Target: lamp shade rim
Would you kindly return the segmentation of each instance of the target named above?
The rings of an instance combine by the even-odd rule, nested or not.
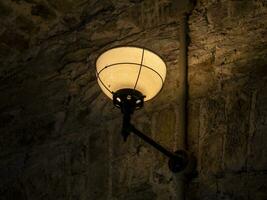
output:
[[[145,50],[150,52],[159,57],[162,61],[164,60],[162,56],[158,55],[157,52],[156,52],[153,50],[149,48],[141,46],[135,45],[119,45],[106,49],[102,50],[95,59],[94,63],[96,67],[98,59],[106,52],[113,49],[122,48],[128,48],[128,47],[130,48],[145,49]],[[97,70],[96,71],[97,73]]]

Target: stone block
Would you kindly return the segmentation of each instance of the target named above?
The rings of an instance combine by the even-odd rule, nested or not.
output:
[[[5,32],[0,35],[0,40],[8,46],[13,48],[17,50],[18,51],[23,51],[29,47],[29,38],[26,37],[22,34],[13,30],[8,30],[8,28]]]
[[[267,187],[267,177],[266,173],[262,172],[258,172],[260,173],[251,173],[248,177],[248,187],[249,199],[262,200],[267,199],[267,195],[266,191]]]
[[[219,97],[214,98],[209,98],[201,102],[200,109],[200,113],[201,113],[199,117],[200,121],[199,130],[199,160],[198,167],[203,173],[212,174],[218,174],[222,172],[223,166],[223,145],[224,139],[223,135],[225,134],[226,130],[225,112],[224,107],[225,103],[223,98]]]
[[[8,17],[12,12],[12,8],[10,7],[6,4],[2,2],[0,4],[0,16],[4,18]]]
[[[54,19],[56,16],[56,14],[54,10],[50,8],[47,4],[43,3],[38,3],[34,5],[33,5],[31,9],[31,14],[35,16],[38,16],[46,20]]]
[[[225,136],[224,147],[224,164],[226,169],[236,171],[245,170],[246,166],[248,131],[248,125],[250,105],[250,98],[244,94],[238,94],[234,93],[228,96],[226,105],[227,119],[227,132]]]
[[[156,116],[156,123],[153,131],[154,133],[155,140],[157,141],[164,146],[168,147],[166,148],[171,148],[175,146],[175,136],[176,130],[175,132],[176,124],[176,117],[175,107],[171,106],[168,107],[158,112]]]
[[[247,182],[248,182],[246,174],[225,174],[225,176],[220,179],[218,179],[218,191],[217,191],[219,199],[235,199],[246,200],[248,197],[248,191]]]
[[[250,131],[250,139],[248,142],[248,146],[249,150],[248,155],[248,168],[251,170],[259,170],[259,171],[267,169],[267,148],[266,143],[267,139],[267,135],[265,134],[267,129],[267,108],[266,104],[267,100],[267,90],[266,86],[260,90],[256,93],[255,94],[254,109],[251,114],[252,116],[250,119],[251,126]],[[252,103],[252,107],[253,109],[253,105]]]

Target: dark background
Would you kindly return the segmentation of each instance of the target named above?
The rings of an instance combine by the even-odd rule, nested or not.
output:
[[[166,80],[163,90],[156,98],[146,103],[145,108],[135,114],[134,121],[138,128],[172,150],[175,150],[180,138],[178,131],[178,105],[179,73],[178,69],[179,55],[179,21],[175,11],[173,2],[166,0],[148,1],[112,0],[0,0],[0,169],[0,200],[37,200],[41,199],[84,200],[159,200],[176,199],[177,187],[173,174],[167,169],[167,159],[132,135],[127,143],[123,143],[120,133],[121,116],[119,111],[113,107],[112,103],[100,90],[95,77],[95,58],[104,50],[119,45],[134,45],[143,46],[157,52],[166,62],[168,67]],[[267,200],[267,56],[267,0],[232,1],[228,0],[199,0],[188,19],[190,43],[188,55],[189,63],[189,116],[188,135],[189,149],[198,159],[198,176],[190,182],[187,194],[189,200]]]

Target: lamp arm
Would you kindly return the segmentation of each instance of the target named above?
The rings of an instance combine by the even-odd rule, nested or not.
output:
[[[130,108],[125,106],[123,109],[124,113],[123,118],[122,129],[121,133],[123,137],[123,140],[126,141],[131,132],[138,136],[139,137],[159,151],[165,155],[170,158],[176,155],[155,141],[151,138],[147,136],[140,131],[133,125],[131,123],[131,115],[132,111],[128,109]]]
[[[130,115],[125,114],[123,120],[122,134],[125,142],[130,133],[132,133],[136,135],[147,143],[149,144],[162,153],[169,158],[169,163],[168,161],[169,168],[171,171],[175,173],[180,172],[185,170],[188,164],[188,156],[187,152],[183,150],[179,150],[175,152],[172,152],[167,149],[155,141],[151,138],[147,136],[140,131],[133,125],[130,122]]]
[[[175,154],[164,147],[155,141],[151,138],[147,136],[140,131],[136,128],[135,127],[134,125],[130,124],[128,126],[130,132],[134,133],[136,135],[147,143],[149,144],[166,156],[170,158],[171,158],[176,155]]]

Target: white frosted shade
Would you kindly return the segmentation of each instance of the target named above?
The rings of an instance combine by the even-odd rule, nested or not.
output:
[[[127,46],[123,47],[119,47],[108,50],[99,56],[96,62],[96,67],[98,82],[102,90],[106,95],[112,99],[113,93],[119,90],[128,88],[137,90],[146,96],[144,100],[146,101],[154,97],[161,89],[166,76],[166,66],[163,60],[159,56],[152,52],[146,49],[136,47]]]

